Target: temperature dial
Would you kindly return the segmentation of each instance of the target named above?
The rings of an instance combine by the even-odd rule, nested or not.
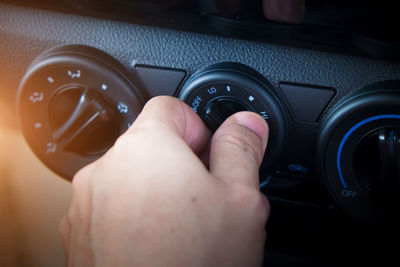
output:
[[[257,113],[265,119],[269,125],[270,130],[269,143],[266,154],[263,166],[266,169],[272,166],[284,149],[286,136],[287,120],[286,115],[275,93],[273,88],[264,77],[254,70],[244,65],[237,63],[220,63],[211,66],[196,73],[186,82],[179,94],[179,98],[186,102],[202,119],[207,126],[211,131],[215,131],[230,115],[240,111],[251,111]]]
[[[372,86],[352,95],[337,105],[324,120],[321,127],[318,153],[321,157],[318,165],[321,169],[321,173],[330,192],[341,208],[351,217],[361,223],[374,226],[393,221],[398,216],[395,212],[400,202],[399,194],[400,190],[400,93],[400,82],[389,82]]]
[[[37,58],[30,66],[21,83],[18,94],[18,111],[24,136],[34,152],[46,165],[58,174],[68,179],[72,179],[73,175],[82,167],[98,158],[110,148],[119,135],[129,128],[131,123],[135,120],[145,102],[146,97],[138,79],[118,62],[107,54],[94,48],[82,46],[63,46],[49,50]]]
[[[209,102],[204,109],[203,119],[208,127],[214,132],[223,122],[227,118],[237,112],[242,111],[247,111],[252,109],[246,105],[235,99],[230,98],[226,97],[221,97],[216,99]]]
[[[101,93],[94,89],[76,87],[72,86],[61,90],[55,94],[49,105],[49,119],[50,127],[54,129],[52,137],[64,150],[73,152],[82,155],[97,155],[106,151],[113,143],[120,133],[118,127],[121,120],[114,111],[113,105],[104,98]]]

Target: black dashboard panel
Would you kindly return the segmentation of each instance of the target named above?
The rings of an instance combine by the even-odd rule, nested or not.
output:
[[[40,1],[36,4],[28,1],[6,1],[0,4],[0,79],[1,99],[16,116],[17,93],[20,83],[31,63],[49,49],[65,45],[91,46],[109,54],[140,79],[143,71],[154,69],[160,76],[162,70],[176,72],[179,80],[168,90],[162,93],[177,96],[187,87],[191,79],[209,67],[224,62],[246,65],[267,81],[286,114],[287,132],[286,147],[279,164],[261,173],[262,191],[271,199],[272,213],[268,226],[268,239],[265,261],[266,266],[348,266],[376,263],[388,263],[396,255],[389,244],[389,240],[396,240],[397,234],[396,228],[388,222],[369,225],[346,213],[345,201],[337,200],[329,181],[324,174],[324,166],[331,167],[329,162],[321,162],[331,148],[325,149],[326,143],[333,138],[329,134],[339,128],[331,118],[346,120],[354,114],[340,113],[337,109],[357,100],[358,95],[379,92],[388,95],[390,99],[397,99],[400,76],[400,64],[397,57],[399,49],[388,26],[381,21],[378,26],[325,20],[315,12],[308,16],[304,25],[287,25],[260,20],[259,14],[252,9],[238,17],[224,16],[206,6],[196,6],[198,13],[186,6],[178,8],[182,1],[171,1],[171,7],[152,1],[147,5],[140,1],[116,1],[109,10],[109,1],[100,1],[95,5],[90,1],[74,1]],[[302,97],[286,95],[300,90],[307,90],[301,94],[325,100],[311,117],[295,99]],[[348,187],[336,191],[349,201],[359,193]],[[357,118],[343,126],[349,137],[357,130],[352,123],[365,122],[362,118]],[[145,80],[137,86],[152,96],[160,94],[158,89],[146,88]],[[393,103],[390,110],[384,112],[399,113],[400,107]],[[365,113],[371,118],[382,111],[370,111],[367,107]],[[318,1],[311,1],[310,10],[318,10]],[[373,131],[383,126],[373,126],[366,135],[374,137]],[[346,149],[346,139],[336,140]],[[398,127],[398,122],[390,122],[390,129]],[[394,138],[396,132],[389,130],[389,138]],[[344,15],[350,11],[336,7],[337,13],[342,9]],[[252,28],[243,35],[239,29]],[[329,155],[328,160],[336,161],[335,155]],[[364,9],[356,9],[360,17]],[[392,204],[389,213],[396,213]],[[320,138],[321,132],[329,136]],[[255,5],[258,1],[249,1]],[[365,9],[369,15],[370,9]]]

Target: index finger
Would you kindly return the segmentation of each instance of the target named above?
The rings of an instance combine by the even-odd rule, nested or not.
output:
[[[136,131],[139,131],[143,129],[154,131],[159,131],[161,126],[164,129],[171,131],[183,139],[197,155],[200,155],[204,150],[210,138],[211,134],[198,115],[188,106],[183,102],[175,97],[165,96],[159,96],[149,100],[132,126],[127,132],[126,134],[132,134]]]

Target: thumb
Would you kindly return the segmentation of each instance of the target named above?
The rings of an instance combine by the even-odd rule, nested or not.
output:
[[[228,118],[218,129],[214,135],[211,142],[210,159],[210,172],[218,178],[230,183],[241,183],[258,188],[259,180],[259,168],[263,159],[267,143],[269,130],[268,126],[264,119],[256,113],[248,112],[239,112]]]

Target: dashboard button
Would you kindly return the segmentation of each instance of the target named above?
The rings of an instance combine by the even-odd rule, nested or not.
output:
[[[326,107],[332,99],[336,93],[334,89],[330,88],[317,87],[308,85],[304,85],[289,83],[284,83],[280,83],[280,87],[288,102],[296,120],[300,121],[309,122],[317,122],[320,116],[323,112]]]
[[[136,65],[135,69],[138,75],[147,89],[151,97],[162,95],[173,95],[178,88],[182,82],[186,75],[186,71],[176,69],[168,68],[164,68],[151,66],[141,65]]]

